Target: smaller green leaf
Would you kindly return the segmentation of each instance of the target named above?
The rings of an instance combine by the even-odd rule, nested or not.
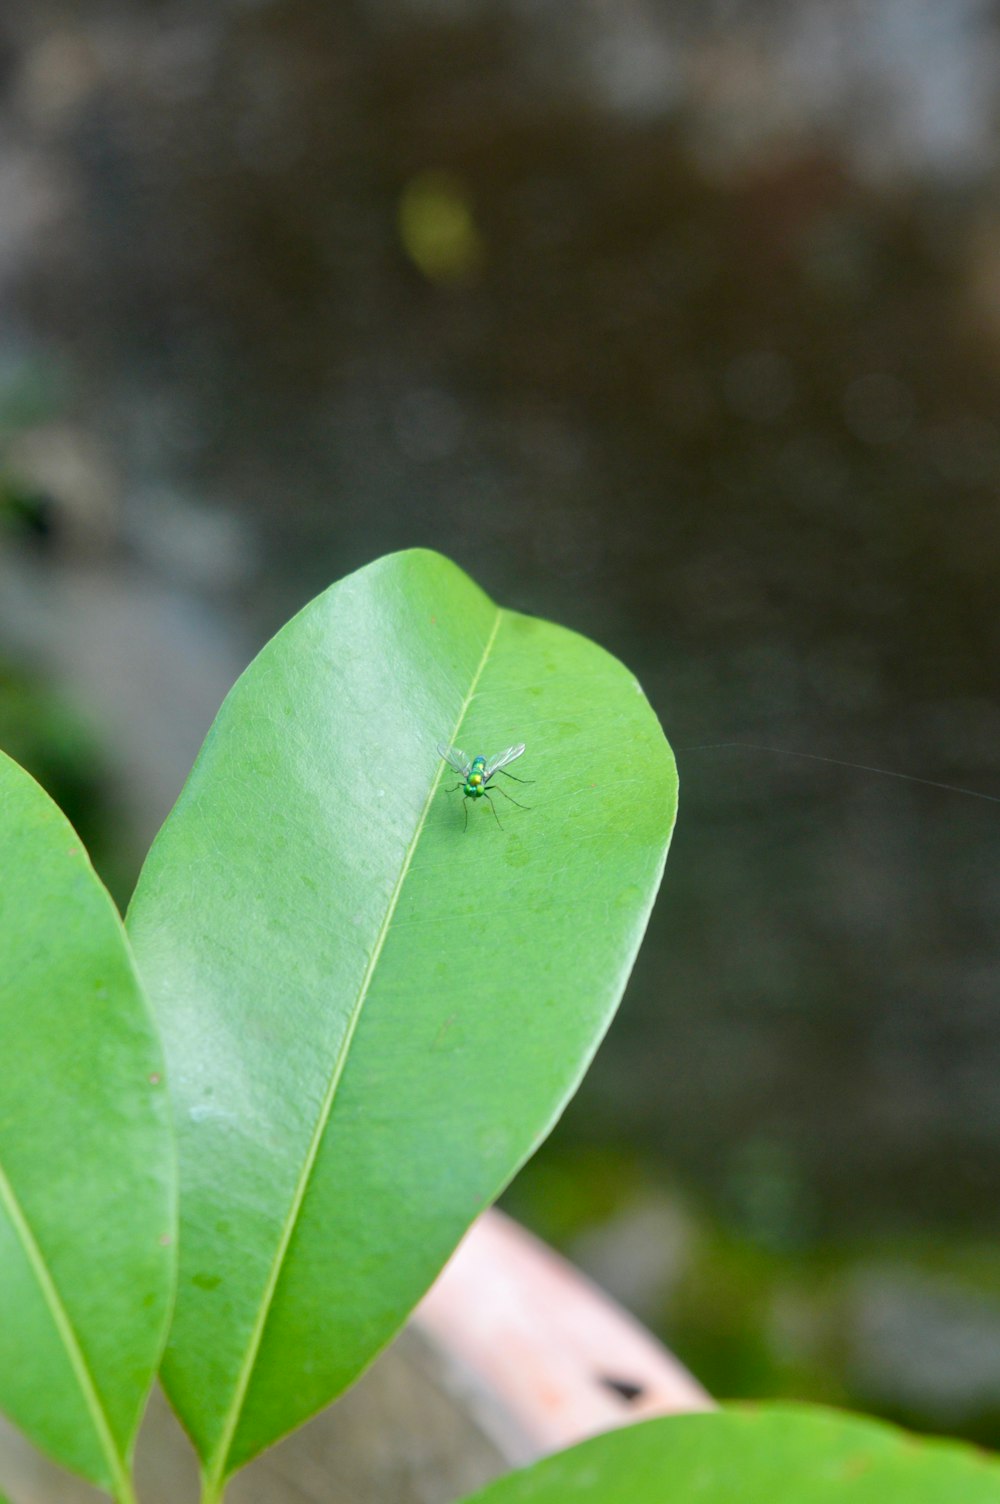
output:
[[[133,966],[120,919],[66,818],[28,774],[0,752],[0,1157],[0,1407],[43,1451],[123,1501],[133,1497],[128,1473],[132,1446],[165,1337],[174,1273],[175,1159],[159,1044]]]
[[[599,1436],[502,1479],[466,1500],[464,1504],[1000,1504],[1000,1460],[958,1443],[915,1438],[889,1425],[832,1411],[797,1405],[774,1405],[656,1419]]]

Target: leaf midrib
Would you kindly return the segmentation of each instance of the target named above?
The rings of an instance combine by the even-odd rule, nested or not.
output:
[[[415,853],[443,773],[443,764],[439,764],[407,849],[355,999],[341,1043],[333,1063],[330,1080],[302,1166],[255,1321],[217,1449],[204,1471],[204,1500],[215,1499],[227,1475],[226,1466],[239,1423],[269,1315],[291,1241],[301,1210],[360,1017]],[[456,741],[494,645],[504,612],[497,606],[495,618],[448,742]]]
[[[0,1161],[0,1204],[6,1212],[34,1275],[72,1369],[106,1461],[115,1494],[121,1504],[133,1504],[134,1496],[128,1470],[117,1446],[93,1376],[73,1324],[60,1295],[54,1279],[4,1167]]]

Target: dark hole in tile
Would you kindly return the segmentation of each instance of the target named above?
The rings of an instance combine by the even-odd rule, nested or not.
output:
[[[645,1385],[623,1378],[609,1375],[599,1375],[599,1381],[602,1385],[630,1403],[642,1397],[645,1391]]]

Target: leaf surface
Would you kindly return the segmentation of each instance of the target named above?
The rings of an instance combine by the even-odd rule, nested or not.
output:
[[[970,1447],[936,1440],[919,1440],[891,1426],[837,1412],[790,1404],[655,1419],[599,1436],[502,1479],[466,1500],[465,1504],[663,1504],[1000,1504],[1000,1461]]]
[[[345,1389],[396,1331],[471,1223],[548,1132],[587,1065],[623,991],[660,878],[677,802],[673,757],[634,677],[602,649],[567,630],[496,607],[459,569],[438,555],[420,551],[386,557],[323,593],[270,642],[231,692],[143,872],[127,922],[165,1041],[182,1149],[181,1289],[164,1371],[166,1387],[200,1453],[210,1487]],[[439,741],[488,757],[521,740],[529,748],[511,769],[534,784],[504,783],[521,810],[491,789],[502,829],[484,799],[469,806],[467,831],[455,774],[437,755]]]
[[[0,1118],[0,1408],[52,1457],[104,1488],[129,1497],[128,1464],[135,1433],[162,1348],[173,1282],[176,1166],[160,1048],[132,963],[121,922],[69,823],[36,782],[13,761],[0,753]]]

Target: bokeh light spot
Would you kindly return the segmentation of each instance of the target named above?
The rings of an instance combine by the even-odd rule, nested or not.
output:
[[[482,265],[484,254],[483,240],[474,222],[469,194],[466,185],[455,175],[441,170],[429,170],[412,177],[404,188],[399,205],[399,230],[403,246],[412,261],[428,280],[437,283],[466,283],[474,281]]]

